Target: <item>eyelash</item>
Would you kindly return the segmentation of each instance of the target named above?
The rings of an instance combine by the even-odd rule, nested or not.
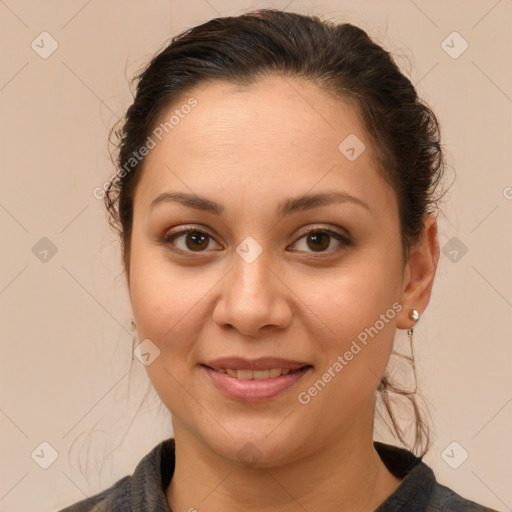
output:
[[[317,252],[313,251],[304,251],[309,253],[321,255],[326,254],[331,255],[341,250],[345,247],[352,246],[353,244],[352,240],[348,237],[342,234],[328,229],[314,228],[300,234],[302,235],[296,241],[302,240],[301,239],[313,234],[324,234],[328,235],[342,243],[336,248],[324,251]],[[175,233],[168,233],[163,237],[162,242],[165,245],[171,250],[176,252],[185,253],[200,254],[207,251],[194,251],[179,249],[171,247],[171,244],[179,237],[193,233],[201,234],[213,239],[213,237],[208,233],[197,228],[195,229],[187,229],[179,231]],[[303,251],[294,251],[292,252],[305,252]]]

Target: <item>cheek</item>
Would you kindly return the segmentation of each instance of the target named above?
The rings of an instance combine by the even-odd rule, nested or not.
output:
[[[297,398],[300,403],[308,407],[312,417],[321,417],[336,430],[340,424],[348,424],[375,395],[375,391],[387,365],[396,330],[395,317],[401,307],[390,294],[377,293],[373,285],[347,279],[330,282],[336,292],[329,294],[330,300],[319,297],[318,303],[311,308],[317,313],[315,323],[324,334],[318,335],[314,338],[318,350],[322,352],[315,374],[299,389]]]
[[[312,331],[317,346],[322,354],[320,366],[314,380],[307,384],[316,388],[311,390],[313,395],[321,392],[324,398],[316,401],[318,407],[325,400],[343,407],[355,407],[368,399],[373,394],[386,367],[396,332],[396,315],[402,308],[398,301],[399,296],[400,268],[390,254],[386,259],[382,252],[375,254],[369,252],[363,257],[355,258],[347,265],[331,271],[322,279],[311,279],[308,286],[303,284],[298,295],[302,294],[304,301],[313,313],[312,322],[316,327],[316,336]],[[324,388],[319,379],[327,383]],[[301,390],[308,392],[308,388]],[[335,410],[340,413],[336,405]]]
[[[167,350],[167,346],[171,340],[175,339],[175,333],[185,325],[184,319],[188,317],[194,305],[198,300],[196,283],[184,277],[184,273],[164,261],[158,251],[145,249],[134,245],[132,253],[130,271],[130,298],[140,338],[149,338],[163,351]]]
[[[132,252],[130,294],[132,307],[137,326],[138,337],[141,342],[147,338],[158,347],[159,354],[146,368],[147,373],[156,392],[169,410],[179,410],[184,399],[183,384],[188,381],[187,366],[193,352],[193,341],[198,335],[196,331],[203,324],[196,318],[198,309],[193,307],[200,301],[201,294],[197,287],[194,287],[191,279],[184,279],[184,275],[171,266],[157,262],[148,251],[138,253],[136,249]]]
[[[327,345],[331,345],[337,341],[344,340],[343,345],[377,323],[377,328],[386,337],[393,335],[396,313],[400,306],[396,303],[399,297],[400,269],[392,260],[388,261],[380,254],[378,258],[369,257],[354,259],[352,263],[341,266],[337,269],[331,269],[321,277],[296,279],[296,293],[314,314],[314,321],[319,330],[320,339],[324,339]]]

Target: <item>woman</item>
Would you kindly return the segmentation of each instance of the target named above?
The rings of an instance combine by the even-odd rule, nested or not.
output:
[[[414,389],[408,391],[391,382],[386,371],[397,329],[406,329],[412,346],[413,327],[428,306],[439,256],[434,202],[444,163],[436,116],[418,97],[410,81],[402,75],[389,54],[354,25],[323,22],[317,18],[265,9],[236,17],[215,19],[177,36],[140,74],[136,95],[120,134],[119,172],[105,193],[111,224],[119,231],[127,282],[140,342],[134,355],[145,364],[153,386],[173,417],[174,438],[159,443],[139,464],[133,473],[101,493],[67,508],[66,512],[123,510],[142,511],[374,511],[492,510],[465,499],[437,482],[432,471],[421,459],[428,448],[428,430],[418,414],[413,451],[372,441],[377,394],[383,398],[400,441],[405,441],[390,407],[388,392],[400,392],[414,404]]]

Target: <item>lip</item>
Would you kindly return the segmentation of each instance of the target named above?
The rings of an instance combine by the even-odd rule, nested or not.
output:
[[[244,370],[265,370],[274,368],[278,368],[294,370],[310,364],[305,362],[290,360],[281,358],[267,357],[249,360],[244,358],[236,357],[228,357],[205,362],[202,364],[215,370],[223,369]]]
[[[225,359],[201,365],[210,380],[218,390],[226,396],[232,399],[244,402],[255,402],[269,400],[283,393],[291,388],[306,374],[312,369],[312,365],[279,359],[264,359],[249,361],[236,358],[231,358],[228,360]],[[244,380],[233,377],[226,373],[219,373],[209,366],[213,363],[220,369],[230,368],[233,369],[249,369],[254,370],[276,368],[289,368],[294,371],[286,375],[262,380],[258,379]],[[230,366],[235,363],[236,368]],[[225,366],[226,361],[229,363]]]

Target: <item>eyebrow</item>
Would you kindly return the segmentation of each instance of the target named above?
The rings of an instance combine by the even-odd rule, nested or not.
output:
[[[347,193],[338,191],[309,194],[304,194],[300,196],[288,198],[281,202],[276,209],[276,213],[279,219],[300,211],[305,211],[310,209],[335,203],[350,203],[358,205],[370,211],[371,210],[367,203],[357,197]],[[148,213],[158,204],[170,202],[176,202],[193,209],[199,210],[211,213],[217,216],[222,216],[225,210],[223,205],[199,195],[181,192],[164,192],[153,199],[148,208]]]

